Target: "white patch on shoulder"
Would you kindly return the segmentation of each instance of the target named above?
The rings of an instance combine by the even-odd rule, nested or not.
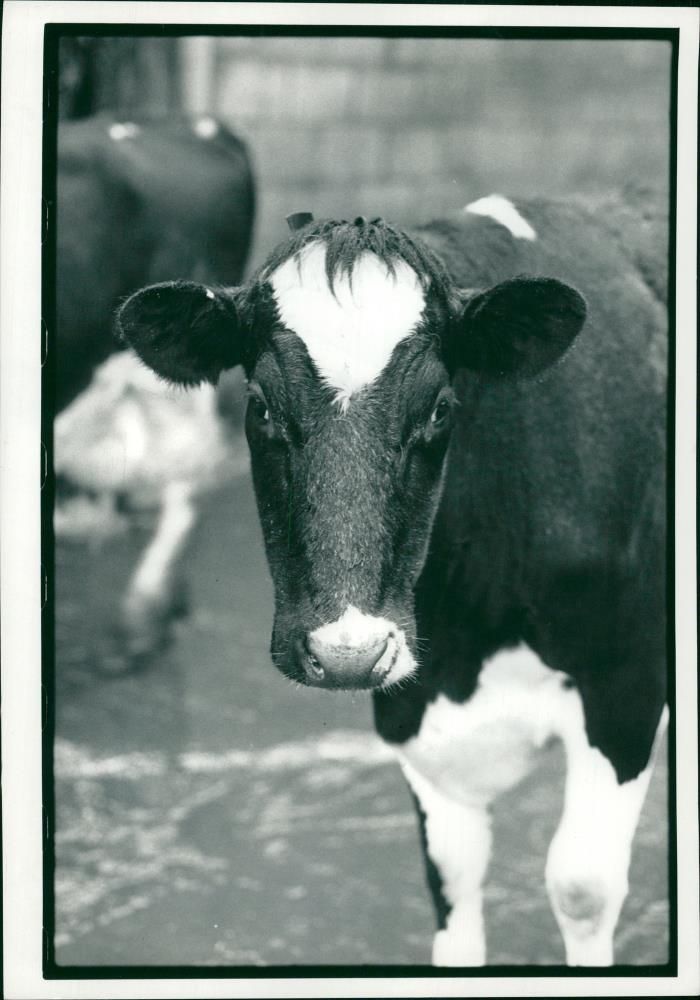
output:
[[[562,726],[581,725],[580,696],[575,688],[566,686],[567,675],[550,669],[525,645],[498,653],[483,663],[476,690],[468,701],[458,704],[441,695],[426,708],[419,733],[398,749],[400,761],[408,764],[448,797],[464,804],[487,803],[523,778],[534,763],[536,750],[552,735],[560,732]]]
[[[351,283],[345,275],[336,277],[333,292],[329,286],[325,270],[326,248],[320,241],[308,244],[298,257],[286,261],[269,277],[282,322],[302,339],[322,379],[336,391],[336,401],[346,410],[351,396],[374,381],[386,366],[396,345],[414,331],[423,313],[425,298],[417,275],[405,262],[396,260],[394,276],[376,255],[366,252],[356,260]]]
[[[310,639],[325,646],[334,647],[342,646],[356,649],[369,645],[374,641],[387,635],[390,636],[385,653],[378,665],[380,672],[383,664],[389,667],[388,674],[381,686],[385,688],[397,683],[413,673],[416,667],[415,661],[407,645],[404,631],[394,622],[379,616],[367,615],[353,605],[349,605],[337,621],[323,625],[311,633]]]
[[[110,138],[115,141],[120,141],[137,137],[141,133],[141,128],[137,124],[130,122],[116,123],[111,125],[108,131]]]
[[[201,138],[207,140],[214,138],[219,133],[219,125],[216,120],[209,116],[205,116],[198,119],[193,124],[193,131]]]
[[[214,292],[211,289],[207,288],[206,289],[205,293],[207,298],[212,300],[216,297]]]
[[[514,237],[531,241],[537,240],[537,234],[530,224],[525,220],[511,201],[500,195],[494,194],[478,200],[466,206],[463,211],[491,218],[509,230]]]

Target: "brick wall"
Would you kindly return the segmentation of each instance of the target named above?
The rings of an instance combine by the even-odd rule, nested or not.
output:
[[[462,206],[470,199],[495,191],[519,194],[612,190],[633,179],[649,184],[667,183],[670,46],[661,42],[336,38],[199,38],[184,42],[186,71],[185,94],[191,111],[215,111],[249,142],[259,182],[259,213],[254,263],[286,232],[284,216],[293,210],[312,210],[316,216],[382,215],[403,222],[425,219]]]

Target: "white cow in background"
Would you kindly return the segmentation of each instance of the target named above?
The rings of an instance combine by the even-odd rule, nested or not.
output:
[[[75,493],[67,499],[58,498],[53,521],[57,538],[86,541],[95,546],[129,527],[140,512],[156,513],[155,531],[140,557],[119,605],[116,624],[121,641],[113,665],[128,666],[148,655],[164,643],[171,619],[182,610],[178,571],[184,547],[196,521],[200,495],[223,482],[223,476],[245,471],[248,462],[240,427],[224,424],[218,411],[216,390],[210,384],[188,390],[171,386],[156,377],[130,350],[110,356],[94,373],[91,383],[56,419],[54,427],[54,467],[58,483],[67,481]]]

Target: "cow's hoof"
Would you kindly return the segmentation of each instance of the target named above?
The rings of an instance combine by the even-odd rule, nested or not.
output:
[[[111,638],[110,642],[103,645],[98,652],[96,664],[99,672],[103,675],[111,677],[117,677],[137,672],[147,664],[149,657],[136,655],[128,651],[122,638],[115,633]]]
[[[170,639],[170,630],[160,624],[153,624],[146,628],[134,629],[131,623],[119,621],[108,630],[99,644],[96,657],[96,665],[98,672],[106,676],[119,676],[140,671],[149,666],[153,660],[167,645]]]
[[[108,676],[119,676],[130,673],[135,673],[147,667],[152,661],[168,644],[170,637],[169,632],[153,634],[135,634],[125,631],[123,627],[118,626],[113,628],[98,652],[97,665],[99,672]]]
[[[119,675],[140,670],[147,666],[151,660],[169,645],[173,637],[173,627],[175,622],[185,617],[189,612],[188,592],[184,582],[178,581],[172,587],[167,596],[155,599],[132,594],[124,603],[119,620],[113,627],[99,658],[101,672],[111,675]]]

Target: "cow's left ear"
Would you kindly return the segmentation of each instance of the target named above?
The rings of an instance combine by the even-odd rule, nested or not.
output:
[[[575,289],[555,279],[519,276],[484,291],[464,293],[463,309],[457,324],[457,332],[453,346],[455,366],[467,368],[488,376],[533,376],[550,366],[564,353],[583,326],[587,311],[585,301]]]
[[[244,353],[243,336],[236,308],[237,289],[209,287],[191,282],[177,281],[148,286],[129,297],[120,307],[116,316],[117,333],[155,373],[172,382],[183,385],[196,385],[205,381],[215,383],[221,372],[242,362]]]

